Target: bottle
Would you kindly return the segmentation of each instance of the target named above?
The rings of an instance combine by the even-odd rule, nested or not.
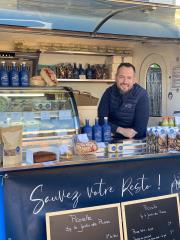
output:
[[[83,133],[86,133],[90,141],[91,139],[92,141],[92,128],[89,123],[89,119],[85,119],[85,126],[83,128]]]
[[[69,63],[66,65],[67,75],[67,79],[73,79],[73,67],[71,63]]]
[[[103,74],[102,78],[104,79],[108,79],[109,77],[109,72],[107,67],[104,63],[102,69],[103,70]]]
[[[111,141],[111,127],[108,123],[108,117],[104,117],[104,125],[102,127],[102,141],[108,143],[112,142]]]
[[[16,62],[12,62],[12,69],[9,74],[10,86],[15,87],[19,87],[20,85],[19,78],[19,74],[16,67]]]
[[[7,70],[6,71],[5,61],[3,61],[1,62],[0,77],[0,86],[5,87],[9,87],[9,76]]]
[[[98,122],[98,118],[96,118],[95,121],[95,125],[93,127],[93,140],[95,140],[97,142],[102,142],[102,128],[99,124]]]
[[[167,116],[163,116],[163,117],[161,125],[164,126],[168,126],[168,117]]]
[[[95,67],[94,65],[91,66],[92,74],[92,79],[95,79],[96,78],[96,74]]]
[[[173,116],[169,116],[168,119],[168,124],[170,127],[174,127],[175,125],[175,118]]]
[[[76,63],[74,63],[73,72],[73,78],[75,79],[79,79],[79,71],[76,65]]]
[[[85,71],[83,67],[82,68],[82,64],[79,64],[79,75],[85,75]]]
[[[23,61],[21,71],[19,73],[19,77],[20,85],[23,87],[28,87],[29,85],[29,75],[26,67],[26,63],[24,62]]]
[[[93,78],[93,74],[92,70],[90,66],[90,64],[88,64],[86,71],[86,78],[88,79],[92,79]]]

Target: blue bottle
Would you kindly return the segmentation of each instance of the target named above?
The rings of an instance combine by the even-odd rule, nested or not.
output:
[[[98,118],[96,118],[95,121],[95,125],[93,127],[93,140],[95,140],[97,142],[102,142],[102,128],[99,124],[98,122]]]
[[[0,86],[3,87],[9,87],[9,76],[7,70],[6,71],[5,61],[3,61],[1,62],[0,77]]]
[[[73,78],[75,79],[79,79],[79,70],[76,65],[76,63],[74,63],[73,72]]]
[[[85,126],[83,128],[83,133],[86,133],[90,141],[91,139],[92,141],[92,128],[89,123],[89,119],[86,119],[85,122]]]
[[[23,61],[21,71],[19,72],[19,76],[20,86],[24,87],[28,87],[29,85],[29,74],[26,67],[26,63],[24,62]]]
[[[108,123],[108,117],[104,117],[104,125],[102,127],[102,138],[103,142],[110,143],[111,141],[111,127]]]
[[[88,64],[86,71],[86,78],[89,79],[93,79],[93,72],[90,66],[90,64]]]
[[[16,62],[12,62],[12,69],[9,74],[10,86],[15,87],[19,87],[20,86],[19,75],[18,71],[16,67]]]
[[[82,68],[82,64],[79,64],[79,75],[85,75],[85,71],[83,67]]]

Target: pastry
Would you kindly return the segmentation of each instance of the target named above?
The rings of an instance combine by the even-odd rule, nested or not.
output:
[[[89,141],[87,142],[77,142],[76,145],[76,150],[78,154],[83,154],[92,153],[98,150],[98,148],[97,144],[93,141]]]
[[[49,68],[42,68],[40,74],[41,76],[44,80],[48,86],[56,86],[57,84],[57,79],[55,73]]]
[[[46,83],[44,79],[40,76],[35,76],[31,78],[30,79],[30,86],[41,86],[42,87],[46,85]]]

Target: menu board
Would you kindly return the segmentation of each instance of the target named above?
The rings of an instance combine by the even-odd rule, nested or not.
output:
[[[111,204],[109,205],[105,205],[101,206],[84,208],[71,210],[48,213],[46,215],[47,240],[83,240],[87,239],[98,240],[104,240],[108,239],[115,240],[123,240],[122,227],[121,223],[122,223],[121,215],[120,210],[120,204]]]
[[[180,240],[180,229],[179,199],[178,194],[170,194],[172,195],[167,195],[159,197],[155,197],[146,199],[131,201],[122,203],[122,210],[124,233],[124,239],[127,240]]]

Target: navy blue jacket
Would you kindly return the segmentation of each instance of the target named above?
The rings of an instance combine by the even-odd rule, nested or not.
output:
[[[139,85],[135,83],[130,91],[126,93],[122,94],[115,84],[108,88],[104,93],[101,99],[98,107],[98,111],[99,123],[103,126],[104,117],[108,117],[109,123],[111,126],[112,131],[115,135],[115,137],[122,139],[125,137],[120,134],[116,133],[116,129],[119,127],[128,128],[133,128],[137,133],[135,138],[142,138],[146,136],[146,130],[148,122],[149,116],[149,104],[148,95],[145,89]]]

